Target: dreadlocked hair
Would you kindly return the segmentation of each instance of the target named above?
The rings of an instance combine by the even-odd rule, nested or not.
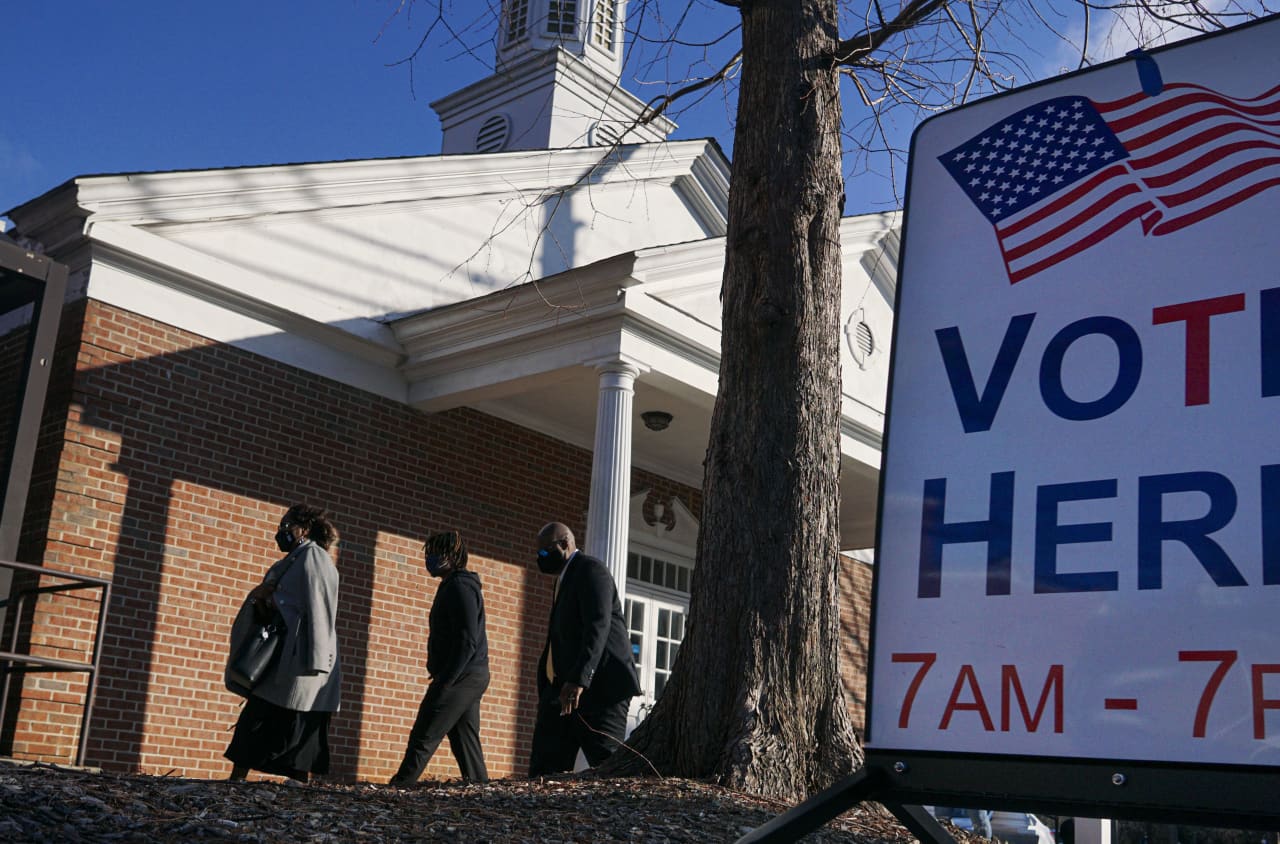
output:
[[[339,540],[339,532],[330,520],[328,511],[303,504],[294,504],[286,514],[285,519],[290,522],[306,528],[308,532],[308,538],[327,551]]]
[[[454,570],[463,570],[467,567],[468,553],[465,542],[457,530],[435,533],[428,538],[425,551],[429,554],[437,554],[449,560]]]

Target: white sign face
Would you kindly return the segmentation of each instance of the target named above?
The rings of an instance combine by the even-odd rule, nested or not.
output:
[[[1279,18],[959,108],[922,125],[913,142],[890,398],[878,552],[869,742],[873,749],[1280,766],[1280,48]]]

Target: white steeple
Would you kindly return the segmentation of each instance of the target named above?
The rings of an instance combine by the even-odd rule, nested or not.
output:
[[[444,154],[602,145],[665,140],[676,125],[664,118],[639,126],[636,121],[644,112],[644,103],[621,87],[623,28],[626,0],[502,0],[495,74],[430,104],[442,121]]]
[[[622,26],[626,0],[503,0],[497,54],[497,65],[500,72],[533,54],[559,48],[584,59],[605,74],[616,80],[620,77],[621,69]]]

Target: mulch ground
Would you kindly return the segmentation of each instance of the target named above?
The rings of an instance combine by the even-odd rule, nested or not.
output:
[[[271,781],[229,782],[153,776],[110,774],[45,765],[0,762],[0,842],[178,842],[216,840],[247,842],[454,842],[506,844],[565,842],[730,843],[789,807],[698,781],[669,778],[602,779],[588,775],[501,780],[486,784],[424,783],[408,788],[363,783],[298,785]],[[862,804],[803,840],[831,844],[907,844],[915,839],[881,805]]]

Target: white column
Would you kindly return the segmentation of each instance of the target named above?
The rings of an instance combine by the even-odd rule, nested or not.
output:
[[[602,560],[613,574],[620,598],[625,601],[626,568],[628,539],[634,382],[639,373],[638,367],[623,361],[613,361],[597,366],[600,378],[585,549],[592,555]]]

